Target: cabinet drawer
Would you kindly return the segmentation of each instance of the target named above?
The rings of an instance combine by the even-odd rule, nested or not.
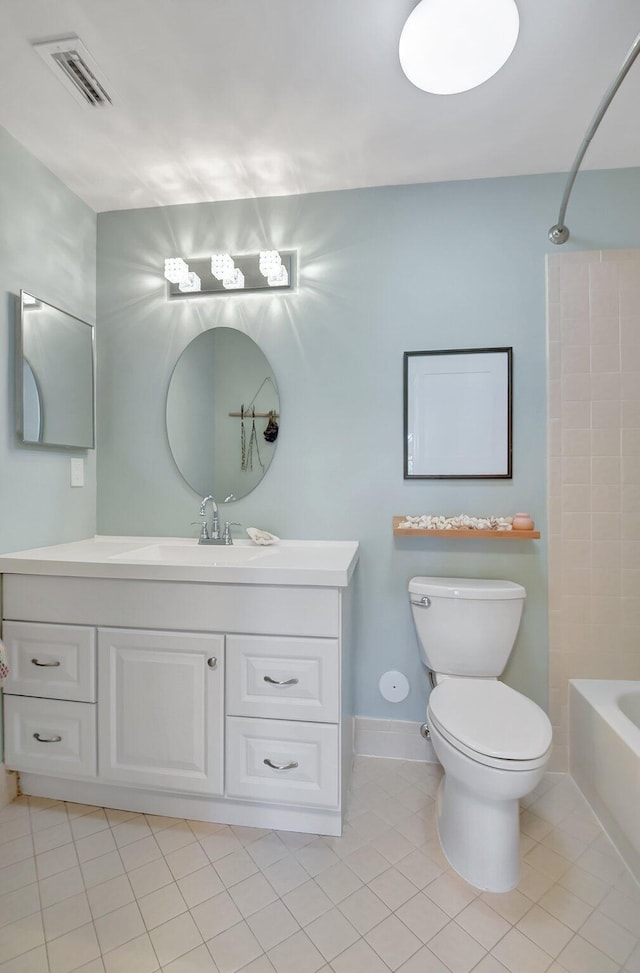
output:
[[[227,715],[324,722],[339,722],[339,642],[333,639],[314,639],[229,635],[227,639]]]
[[[96,745],[96,704],[43,699],[4,695],[5,721],[5,763],[12,770],[40,772],[52,776],[95,777],[97,772]]]
[[[3,641],[7,650],[10,673],[4,687],[5,692],[11,694],[90,702],[96,702],[95,630],[87,627],[15,622],[6,621],[3,625]]]
[[[339,794],[339,734],[337,725],[228,717],[226,739],[226,792],[229,797],[304,806],[337,807]]]

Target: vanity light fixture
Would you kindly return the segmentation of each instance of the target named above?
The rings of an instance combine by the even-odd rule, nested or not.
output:
[[[210,257],[185,259],[181,257],[167,258],[164,263],[164,276],[168,282],[168,294],[170,298],[190,296],[196,293],[205,295],[264,290],[290,290],[294,283],[296,260],[296,251],[267,250],[256,253],[235,255],[221,251],[213,253]]]
[[[402,69],[409,80],[419,89],[436,94],[453,94],[467,91],[487,81],[505,64],[515,47],[519,30],[519,15],[515,0],[421,0],[406,20],[400,39],[399,54]]]

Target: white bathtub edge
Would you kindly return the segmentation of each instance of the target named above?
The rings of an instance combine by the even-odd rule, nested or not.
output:
[[[597,818],[636,880],[640,883],[640,825],[637,815],[640,798],[640,730],[615,706],[615,695],[624,688],[628,690],[633,683],[611,680],[571,680],[569,692],[569,773],[588,802]],[[640,692],[640,682],[635,684]]]

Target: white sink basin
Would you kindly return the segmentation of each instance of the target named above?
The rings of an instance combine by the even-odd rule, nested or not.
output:
[[[160,564],[220,566],[249,564],[274,554],[276,550],[266,547],[262,548],[248,545],[199,545],[194,541],[183,543],[153,544],[108,557],[110,561]]]

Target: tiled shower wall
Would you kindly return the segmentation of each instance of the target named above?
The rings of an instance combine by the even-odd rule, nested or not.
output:
[[[554,752],[550,770],[566,770],[568,754],[568,680],[572,678],[640,679],[640,250],[559,253],[549,255],[547,265],[549,480],[550,713],[554,729]]]

